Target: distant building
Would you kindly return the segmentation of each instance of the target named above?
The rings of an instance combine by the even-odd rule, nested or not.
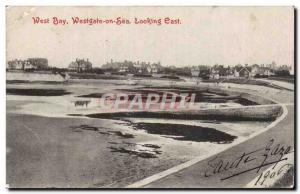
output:
[[[29,58],[26,60],[19,60],[17,59],[9,61],[8,61],[7,65],[8,64],[7,68],[11,70],[29,70],[27,69],[36,70],[44,70],[48,68],[48,60],[45,58]]]
[[[146,72],[149,73],[153,73],[151,71],[152,69],[150,65],[150,63],[149,63],[145,65]]]
[[[48,60],[45,58],[28,58],[26,62],[25,63],[25,69],[30,69],[30,68],[34,69],[38,69],[41,70],[49,68],[48,67]]]
[[[266,66],[262,64],[263,65],[258,66],[260,65],[255,64],[253,66],[252,64],[251,71],[251,76],[271,76],[275,74],[274,72],[276,71],[272,68],[274,66],[270,65],[266,65]]]
[[[8,61],[7,65],[7,69],[12,70],[24,70],[24,65],[25,61],[16,59],[14,60]]]
[[[121,65],[120,69],[119,67],[119,72],[122,73],[128,72],[128,67],[124,65]]]
[[[81,59],[77,59],[77,57],[75,61],[70,63],[68,67],[69,70],[72,71],[79,72],[83,72],[89,70],[93,69],[92,68],[92,64],[89,60],[88,58],[87,60]]]
[[[247,66],[244,66],[238,65],[234,67],[234,77],[245,77],[247,78],[251,77],[251,68]]]
[[[219,69],[219,65],[217,64],[213,66],[210,71],[210,78],[213,79],[219,79],[220,78],[220,74],[218,73],[220,73]]]
[[[140,68],[140,66],[139,61],[135,62],[134,61],[133,66],[136,68]]]
[[[160,62],[150,64],[152,63],[148,62],[140,61],[135,62],[127,60],[125,60],[121,62],[116,62],[111,59],[110,62],[105,63],[107,64],[102,65],[102,69],[106,70],[107,71],[112,71],[122,73],[126,72],[127,73],[136,74],[134,73],[143,74],[154,74],[159,72],[162,68]]]
[[[152,65],[151,63],[151,72],[152,74],[156,74],[160,71],[159,70],[158,64],[153,63]]]
[[[252,65],[251,69],[252,67],[251,71],[251,75],[254,76],[261,73],[260,66],[257,64],[256,64]]]
[[[192,67],[191,69],[191,73],[192,77],[199,77],[200,73],[200,71],[199,67]]]

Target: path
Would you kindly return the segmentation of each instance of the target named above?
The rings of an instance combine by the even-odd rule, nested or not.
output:
[[[275,154],[271,155],[270,153],[277,153],[280,149],[288,151],[289,147],[294,148],[294,106],[293,102],[288,104],[281,104],[286,114],[273,123],[277,125],[272,126],[267,130],[258,135],[232,147],[222,152],[203,159],[199,157],[198,159],[192,160],[178,166],[139,181],[128,186],[128,188],[201,188],[240,188],[244,187],[259,176],[264,170],[275,164],[265,165],[260,170],[256,169],[252,170],[251,169],[267,163],[282,159],[286,159],[284,155],[281,159],[281,154]],[[264,161],[264,156],[269,148],[271,149],[265,162]],[[287,103],[283,97],[279,103]],[[273,138],[273,142],[272,146],[268,146]],[[283,161],[280,162],[277,165],[283,165]],[[241,173],[246,170],[248,172]]]

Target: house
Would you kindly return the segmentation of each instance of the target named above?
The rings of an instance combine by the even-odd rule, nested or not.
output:
[[[25,60],[20,60],[16,59],[9,61],[8,60],[7,66],[8,64],[7,68],[11,70],[26,70],[31,69],[40,70],[44,70],[48,68],[48,60],[45,58],[29,58]]]
[[[226,67],[223,66],[225,65],[219,65],[218,64],[214,65],[211,69],[210,73],[210,77],[213,79],[219,79],[221,77],[226,77],[230,74],[232,74],[231,68],[228,65],[227,69]]]
[[[149,61],[148,63],[144,62],[138,63],[140,62],[136,63],[140,65],[139,66],[137,65],[135,66],[137,70],[137,73],[142,74],[154,74],[158,73],[160,68],[159,67],[159,63],[153,63],[151,65]]]
[[[272,69],[269,68],[265,70],[264,75],[270,76],[274,76],[275,75],[275,71]]]
[[[151,73],[152,67],[151,69],[150,63],[149,63],[145,65],[145,68],[147,73]]]
[[[219,70],[215,65],[212,69],[211,67],[210,75],[210,79],[219,79],[220,77]]]
[[[110,62],[106,62],[106,64],[102,65],[102,69],[108,70],[112,70],[116,72],[123,73],[129,73],[134,74],[138,73],[139,74],[143,74],[158,73],[162,68],[160,62],[151,64],[150,62],[138,61],[134,62],[129,60],[125,60],[122,62],[116,62],[111,59]]]
[[[200,73],[200,71],[199,67],[192,67],[191,69],[191,73],[192,77],[199,77]]]
[[[234,77],[244,77],[249,78],[251,75],[251,68],[246,65],[247,66],[243,66],[239,65],[235,67],[234,70]]]
[[[75,61],[70,63],[68,67],[69,70],[72,71],[79,72],[83,72],[89,70],[93,69],[92,68],[92,63],[88,61],[90,60],[88,58],[87,60],[81,59],[77,59],[77,57]]]
[[[24,70],[29,69],[39,69],[37,68],[39,67],[35,66],[28,61],[25,61],[24,64],[23,70],[24,68]]]
[[[122,73],[128,72],[128,67],[124,65],[121,65],[120,69],[119,67],[119,72]]]
[[[209,66],[205,65],[200,65],[198,66],[199,72],[199,77],[203,78],[204,79],[209,79],[210,75],[210,70]]]
[[[259,76],[257,77],[264,76],[270,76],[275,75],[274,69],[270,68],[272,67],[268,65],[268,67],[266,64],[266,66],[262,64],[263,65],[258,66],[260,65],[255,64],[253,66],[252,64],[251,71],[251,76],[255,77]]]
[[[239,72],[239,76],[242,77],[244,77],[249,78],[251,75],[251,68],[247,67],[243,67]]]
[[[141,67],[139,61],[135,62],[134,61],[133,66],[138,69],[139,68]]]
[[[151,73],[156,74],[157,74],[159,70],[158,65],[159,64],[152,63],[151,66]]]
[[[216,71],[215,72],[211,72],[210,77],[210,79],[219,79],[220,77],[219,73]]]
[[[72,71],[77,71],[78,66],[77,62],[71,62],[68,67],[69,70]]]
[[[8,61],[7,66],[8,69],[13,70],[24,70],[24,65],[25,61],[21,60],[15,59],[16,60]]]
[[[29,69],[34,69],[43,70],[48,68],[48,60],[45,58],[28,58],[25,63],[25,64],[24,68]]]

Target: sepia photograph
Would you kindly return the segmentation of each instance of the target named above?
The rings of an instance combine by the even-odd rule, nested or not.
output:
[[[96,6],[6,6],[6,154],[6,182],[8,189],[196,189],[295,189],[295,131],[296,105],[295,7],[288,6]]]

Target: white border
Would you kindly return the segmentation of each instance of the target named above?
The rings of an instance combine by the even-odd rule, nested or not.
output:
[[[235,0],[204,0],[200,1],[194,0],[165,0],[142,0],[144,1],[138,0],[109,0],[105,1],[89,0],[63,0],[65,1],[57,0],[42,0],[44,1],[36,0],[1,0],[7,3],[3,4],[16,5],[108,5],[117,6],[122,5],[120,6],[141,5],[158,5],[173,6],[178,5],[205,6],[205,5],[209,6],[213,5],[232,6],[257,6],[255,5],[262,6],[289,6],[298,4],[298,0],[273,0],[272,2],[267,0],[245,0],[241,1]]]

